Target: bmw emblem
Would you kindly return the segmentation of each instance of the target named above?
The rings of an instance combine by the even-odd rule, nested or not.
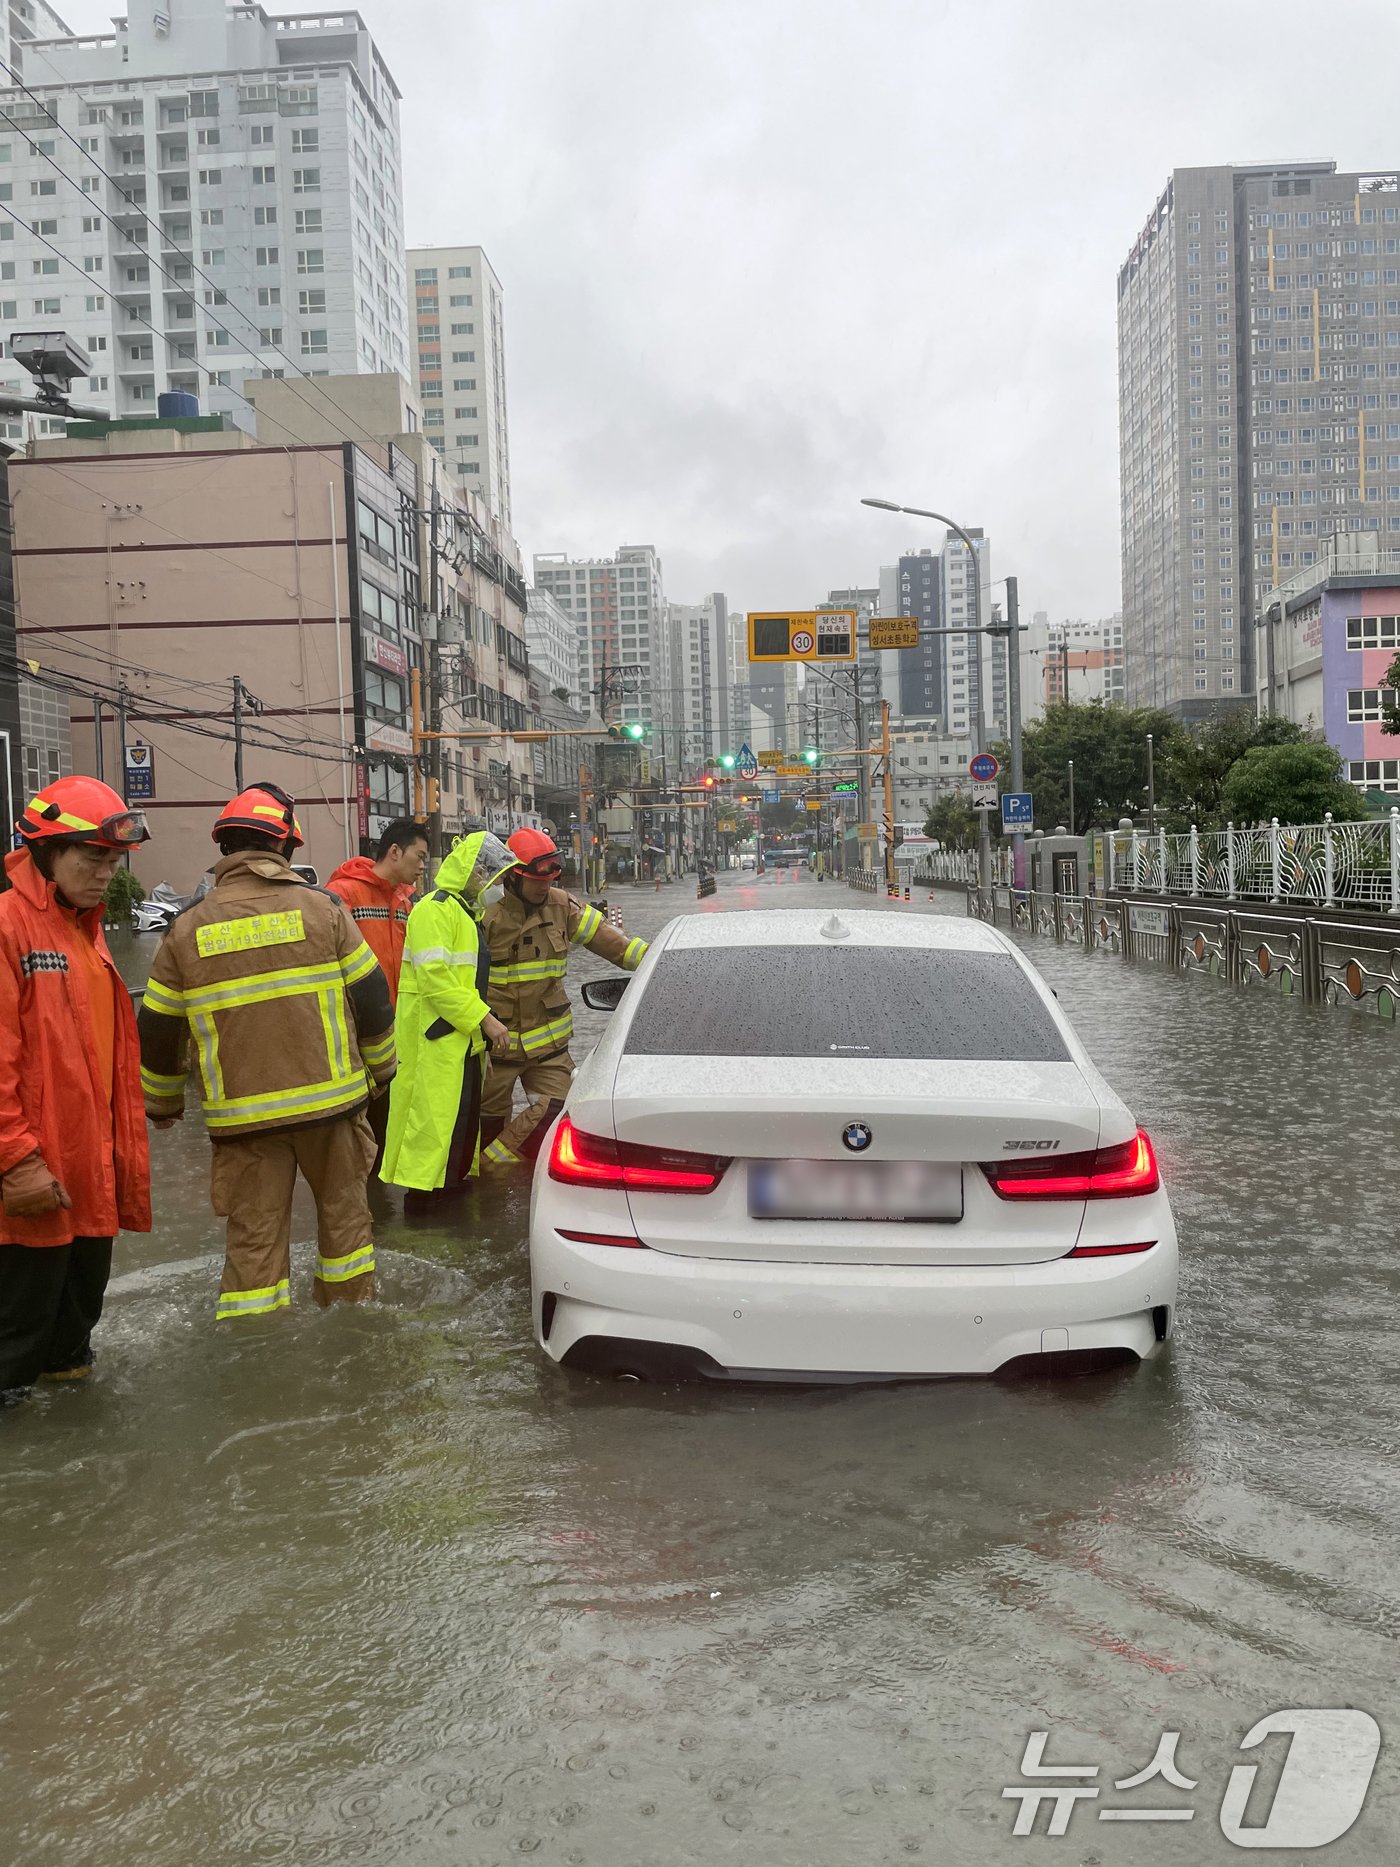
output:
[[[844,1147],[853,1152],[863,1152],[871,1146],[873,1138],[871,1128],[863,1122],[851,1122],[842,1131],[842,1142]]]

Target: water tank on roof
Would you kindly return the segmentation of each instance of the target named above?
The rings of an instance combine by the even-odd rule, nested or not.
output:
[[[159,418],[166,419],[197,417],[200,412],[198,396],[185,391],[161,392],[157,404]]]

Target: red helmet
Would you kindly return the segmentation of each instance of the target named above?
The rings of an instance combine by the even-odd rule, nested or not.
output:
[[[97,778],[80,775],[59,778],[40,790],[21,814],[15,826],[20,837],[27,843],[59,838],[121,849],[141,844],[150,837],[142,812],[131,809],[115,791]]]
[[[518,859],[521,873],[537,879],[553,879],[562,874],[563,862],[555,843],[545,832],[529,827],[515,831],[507,840],[507,846]]]
[[[213,828],[212,836],[216,843],[224,832],[235,828],[255,831],[265,835],[273,842],[282,842],[290,838],[298,847],[304,842],[296,815],[293,800],[280,786],[270,783],[260,783],[249,787],[228,802]]]

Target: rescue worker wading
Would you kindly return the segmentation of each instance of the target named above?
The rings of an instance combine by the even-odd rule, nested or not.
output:
[[[8,890],[0,896],[0,1403],[18,1399],[35,1380],[83,1380],[94,1360],[89,1338],[101,1314],[116,1230],[150,1231],[148,1146],[141,1107],[136,1025],[129,994],[116,973],[102,930],[102,899],[126,849],[148,839],[143,818],[102,782],[87,776],[56,779],[31,800],[15,827],[24,845],[4,858]]]
[[[225,1320],[285,1309],[290,1303],[290,1209],[298,1168],[313,1192],[319,1222],[314,1298],[321,1306],[373,1296],[374,1256],[365,1181],[375,1148],[363,1111],[368,1093],[385,1089],[395,1068],[391,1006],[383,974],[340,901],[305,883],[290,867],[288,857],[302,839],[291,800],[275,785],[259,784],[230,801],[212,832],[222,852],[211,892],[176,918],[155,957],[139,1020],[143,1085],[149,1118],[162,1127],[183,1114],[186,1045],[198,1059],[205,1119],[213,1145],[211,1188],[214,1211],[227,1220],[226,1258],[216,1314]]]
[[[509,1032],[492,1014],[485,995],[490,952],[479,936],[477,918],[501,892],[501,876],[517,864],[509,849],[490,832],[474,832],[458,842],[440,866],[434,891],[415,905],[409,915],[396,1016],[399,1071],[392,1093],[382,1179],[406,1187],[405,1214],[427,1211],[438,1199],[455,1195],[477,1174],[482,1082],[488,1044],[497,1055],[509,1048]]]
[[[493,1171],[504,1171],[535,1157],[566,1096],[574,1067],[568,1048],[574,1030],[564,980],[570,946],[582,945],[626,971],[635,971],[648,950],[646,942],[610,927],[599,910],[552,885],[562,872],[562,861],[554,842],[541,831],[525,828],[511,835],[508,846],[522,864],[505,878],[505,897],[488,912],[482,925],[492,956],[487,993],[493,1013],[510,1029],[510,1050],[494,1058],[482,1115],[483,1162]],[[517,1080],[530,1097],[527,1106],[512,1118],[512,1101]]]

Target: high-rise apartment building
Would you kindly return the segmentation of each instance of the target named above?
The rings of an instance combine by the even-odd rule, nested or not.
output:
[[[983,694],[987,698],[989,738],[1005,732],[1008,713],[1004,643],[988,634],[933,635],[913,650],[900,651],[900,714],[908,716],[942,712],[949,733],[978,739]],[[968,528],[977,552],[979,614],[974,614],[970,552],[958,534],[948,531],[942,553],[924,549],[902,555],[898,569],[898,614],[916,617],[928,628],[985,627],[991,618],[990,545],[981,528]]]
[[[0,96],[7,121],[0,132],[0,317],[6,326],[63,328],[89,350],[94,373],[78,397],[120,415],[154,415],[160,392],[181,389],[252,427],[242,387],[247,378],[408,370],[398,89],[357,13],[275,18],[256,5],[165,0],[158,8],[142,3],[105,35],[28,38]],[[5,363],[0,383],[28,382],[14,364]]]
[[[902,715],[936,715],[942,711],[943,638],[930,634],[914,648],[898,651],[898,712]],[[940,555],[926,546],[916,553],[901,555],[896,571],[895,599],[899,606],[893,613],[918,619],[922,627],[932,630],[940,627],[942,570]]]
[[[593,697],[610,723],[636,719],[651,727],[670,724],[672,716],[667,693],[670,660],[661,562],[653,546],[621,547],[609,558],[573,560],[562,554],[537,554],[534,559],[534,585],[551,596],[574,621],[578,648],[580,691]]]
[[[690,760],[736,749],[744,734],[731,746],[732,709],[731,636],[726,597],[714,592],[700,604],[667,604],[669,691],[669,714],[678,733],[684,736],[683,757]]]
[[[406,265],[412,284],[410,334],[414,379],[424,410],[425,432],[454,474],[483,495],[489,510],[510,528],[511,501],[502,286],[481,247],[416,247],[407,252]]]
[[[1325,557],[1329,539],[1366,530],[1400,533],[1400,174],[1339,172],[1331,162],[1175,170],[1119,273],[1118,290],[1124,655],[1128,704],[1166,706],[1188,722],[1225,710],[1251,695],[1252,624],[1256,593]]]
[[[562,691],[572,704],[578,704],[581,694],[578,634],[573,616],[561,606],[549,592],[532,586],[528,592],[527,631],[531,675],[545,693],[556,695]]]

